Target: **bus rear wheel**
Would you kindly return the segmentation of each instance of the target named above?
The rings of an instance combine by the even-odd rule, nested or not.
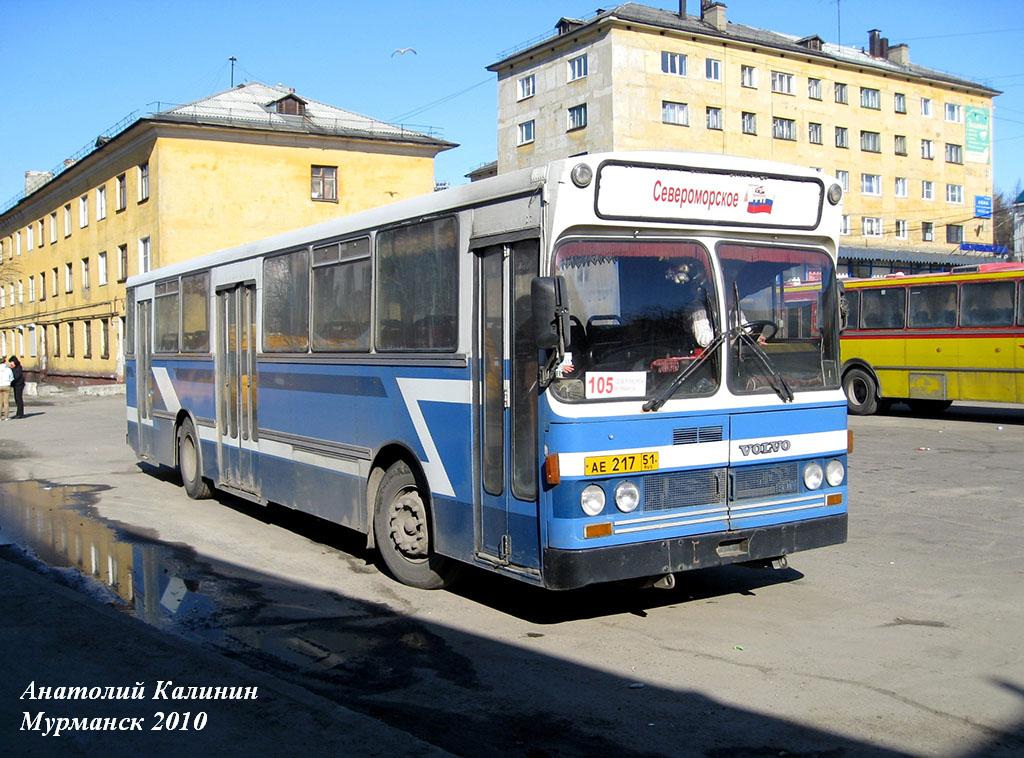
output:
[[[878,409],[877,384],[871,375],[863,369],[854,367],[848,370],[843,377],[843,388],[847,398],[849,414],[857,415],[873,415]]]
[[[409,465],[399,461],[388,468],[378,490],[373,523],[375,542],[387,570],[402,583],[421,589],[438,589],[447,586],[455,577],[456,568],[451,561],[434,553],[427,507]]]
[[[199,439],[191,419],[185,419],[178,429],[177,437],[178,457],[178,470],[187,494],[193,499],[205,499],[210,497],[211,493],[210,486],[202,476],[201,456]]]

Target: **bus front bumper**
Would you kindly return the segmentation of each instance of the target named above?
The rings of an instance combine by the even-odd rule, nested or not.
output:
[[[635,578],[654,577],[688,570],[774,558],[796,552],[845,542],[847,538],[847,513],[761,528],[705,534],[659,541],[584,550],[545,549],[543,557],[544,586],[551,589],[574,589],[590,584]]]

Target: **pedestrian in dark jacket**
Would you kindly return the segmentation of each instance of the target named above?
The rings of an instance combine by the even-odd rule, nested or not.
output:
[[[25,417],[24,412],[24,403],[23,396],[25,384],[23,369],[18,358],[12,355],[8,360],[8,364],[12,371],[14,378],[11,384],[17,409],[14,418],[19,419]]]

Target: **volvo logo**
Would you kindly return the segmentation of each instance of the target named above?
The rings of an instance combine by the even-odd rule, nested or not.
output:
[[[788,451],[792,445],[788,439],[784,439],[750,445],[740,444],[739,448],[743,456],[756,455],[762,455],[784,451]]]

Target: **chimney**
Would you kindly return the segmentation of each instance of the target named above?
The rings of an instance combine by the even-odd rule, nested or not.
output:
[[[678,13],[679,17],[685,19],[687,14],[686,13],[686,4],[687,6],[686,0],[679,0],[679,8]]]
[[[880,30],[876,29],[873,29],[868,31],[869,37],[869,41],[868,52],[870,56],[876,58],[881,57],[879,52],[881,44]]]
[[[887,57],[889,61],[897,65],[906,66],[910,65],[909,47],[905,42],[889,47]]]
[[[701,9],[701,20],[708,24],[719,31],[725,31],[727,23],[726,18],[726,6],[722,3],[711,0],[702,0]]]
[[[24,176],[24,184],[25,196],[29,195],[50,181],[53,177],[52,173],[45,171],[41,171],[27,170]]]
[[[889,44],[888,38],[883,37],[880,41],[879,53],[878,57],[883,58],[888,58],[888,54]]]

